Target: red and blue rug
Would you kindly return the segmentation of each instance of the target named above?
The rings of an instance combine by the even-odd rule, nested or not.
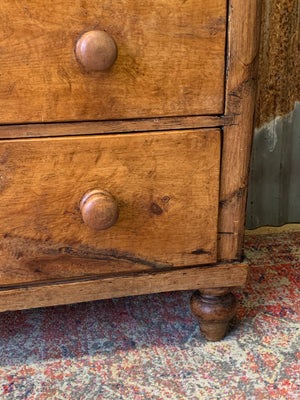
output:
[[[299,303],[300,233],[247,236],[245,246],[247,256],[251,263],[251,277],[246,288],[236,292],[240,302],[236,319],[233,323],[229,335],[221,342],[207,342],[201,338],[197,323],[191,313],[189,306],[190,292],[176,292],[109,300],[73,305],[4,313],[0,314],[0,399],[39,399],[100,400],[188,399],[227,400],[300,399],[300,316]]]

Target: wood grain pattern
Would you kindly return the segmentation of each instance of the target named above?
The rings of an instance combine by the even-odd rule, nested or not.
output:
[[[219,127],[234,124],[234,116],[190,116],[186,117],[167,117],[143,119],[125,120],[84,122],[39,124],[0,125],[0,139],[11,138],[49,137],[84,135],[93,134],[138,132],[153,131],[188,129]]]
[[[260,19],[260,0],[246,0],[242,2],[238,0],[230,0],[229,5],[229,21],[228,74],[226,90],[226,102],[225,115],[235,115],[235,121],[236,125],[224,127],[224,131],[222,151],[220,199],[218,260],[241,260],[245,218],[245,214],[251,145],[253,129],[253,123],[255,100],[257,67],[259,43]]]
[[[231,287],[244,285],[246,281],[249,266],[245,263],[237,264],[233,263],[209,267],[197,267],[153,273],[141,273],[134,276],[126,276],[104,277],[100,279],[54,284],[32,286],[28,286],[21,288],[0,289],[0,311],[4,311],[58,305],[127,296],[178,290],[186,290],[223,287]]]
[[[73,303],[92,300],[176,290],[201,289],[200,313],[194,296],[203,332],[210,339],[219,339],[224,333],[236,306],[228,288],[245,285],[248,274],[248,264],[234,261],[241,260],[244,216],[254,104],[260,8],[260,0],[188,0],[144,0],[112,1],[53,0],[49,8],[38,0],[2,0],[0,4],[2,27],[0,34],[0,212],[0,311]],[[74,46],[83,33],[101,29],[113,37],[118,47],[118,57],[112,68],[103,72],[87,72],[76,59]],[[119,210],[118,220],[109,229],[97,232],[84,224],[80,212],[80,201],[85,193],[96,187],[111,193]],[[224,87],[226,57],[226,92]],[[221,127],[224,127],[221,148]],[[228,26],[226,55],[226,26]]]
[[[5,285],[29,282],[63,279],[94,275],[125,272],[212,263],[216,262],[216,247],[220,150],[220,131],[215,129],[120,135],[46,139],[6,140],[0,142],[0,173],[1,177],[0,226],[1,244],[0,265],[0,284]],[[94,231],[83,223],[79,207],[80,200],[87,191],[98,187],[108,191],[114,198],[119,208],[119,218],[115,225],[104,231]]]
[[[0,4],[0,17],[2,24],[0,35],[0,123],[97,120],[208,114],[223,114],[226,22],[226,0],[203,1],[159,0],[97,1],[52,0],[49,8],[41,0],[2,0]],[[86,72],[77,61],[74,50],[77,40],[83,33],[91,30],[103,30],[113,37],[118,47],[118,58],[111,70],[96,72]]]

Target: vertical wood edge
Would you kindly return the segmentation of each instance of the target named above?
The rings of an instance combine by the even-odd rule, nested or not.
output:
[[[218,260],[241,260],[243,252],[243,239],[249,168],[253,127],[256,89],[257,83],[257,73],[259,46],[261,0],[229,0],[228,22],[227,76],[225,98],[225,116],[234,116],[236,125],[224,127],[221,168],[220,193],[218,256]]]

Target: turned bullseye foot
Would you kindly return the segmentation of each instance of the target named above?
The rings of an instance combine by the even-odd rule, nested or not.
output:
[[[230,320],[234,317],[236,309],[237,303],[235,296],[229,291],[231,290],[222,288],[220,289],[206,289],[194,292],[191,298],[191,310],[198,320],[202,335],[208,340],[213,341],[217,341],[223,339],[226,334]]]

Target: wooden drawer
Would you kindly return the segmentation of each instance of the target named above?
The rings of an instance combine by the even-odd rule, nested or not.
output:
[[[0,248],[0,286],[29,282],[47,281],[137,271],[155,271],[167,268],[216,262],[220,151],[220,132],[217,128],[200,130],[77,137],[72,138],[9,140],[0,142],[0,170],[1,178],[0,207]],[[96,188],[106,190],[113,196],[119,211],[118,219],[110,228],[102,230],[91,229],[83,220],[80,209],[80,201],[85,193]]]
[[[16,123],[118,119],[209,114],[223,114],[226,20],[226,0],[191,0],[187,1],[171,0],[130,0],[126,1],[96,0],[84,1],[54,0],[48,5],[39,0],[2,0],[0,6],[1,29],[0,34],[0,124]],[[105,71],[88,71],[77,61],[75,53],[76,43],[83,33],[96,30],[106,31],[117,43],[118,56],[113,66]]]

